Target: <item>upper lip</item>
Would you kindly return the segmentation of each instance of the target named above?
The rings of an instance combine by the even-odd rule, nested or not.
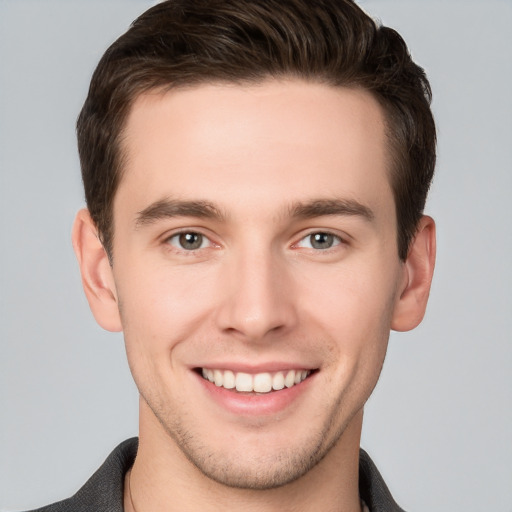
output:
[[[216,370],[230,370],[235,373],[240,372],[250,374],[269,373],[273,373],[281,371],[298,370],[313,370],[317,368],[303,363],[277,362],[277,361],[258,364],[257,365],[238,362],[219,362],[203,363],[193,367],[195,369],[203,369],[201,368]]]

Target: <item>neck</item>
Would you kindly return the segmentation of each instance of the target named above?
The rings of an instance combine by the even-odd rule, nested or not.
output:
[[[297,512],[322,511],[360,512],[358,481],[359,446],[362,423],[362,410],[351,421],[337,443],[317,465],[300,478],[286,485],[274,489],[258,490],[233,488],[214,481],[204,475],[187,459],[171,437],[165,433],[158,422],[146,414],[141,414],[139,448],[136,460],[133,467],[125,478],[125,512],[143,512],[154,510],[165,512],[181,511],[186,512],[198,511],[205,512],[240,510],[251,512],[279,512],[286,510]]]

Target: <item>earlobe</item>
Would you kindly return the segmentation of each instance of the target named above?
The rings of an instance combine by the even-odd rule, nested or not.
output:
[[[404,284],[394,310],[391,327],[395,331],[407,331],[416,327],[423,320],[427,304],[435,264],[436,248],[435,222],[430,216],[423,216],[419,223],[416,235],[411,245],[407,259],[404,264]]]
[[[111,266],[105,250],[98,236],[97,229],[87,209],[83,209],[78,212],[74,222],[72,233],[72,242],[80,269],[84,290],[92,312],[99,325],[108,331],[121,331],[122,329],[118,305],[117,294]]]

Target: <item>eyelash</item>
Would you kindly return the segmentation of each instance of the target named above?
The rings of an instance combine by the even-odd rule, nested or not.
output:
[[[165,239],[165,243],[172,246],[176,250],[186,254],[193,254],[202,249],[204,249],[217,246],[209,237],[199,231],[189,230],[184,230],[173,234]],[[329,252],[339,246],[347,244],[346,240],[339,235],[333,233],[328,231],[311,231],[311,232],[302,237],[299,241],[293,244],[292,248],[301,247],[301,243],[305,241],[310,241],[309,247],[303,247],[306,249],[312,250],[315,252]],[[200,239],[198,247],[188,248],[183,247],[181,237],[186,237],[191,236],[199,237]],[[314,241],[311,240],[313,236],[320,237],[327,237],[328,241],[333,244],[325,248],[314,247]],[[176,244],[171,242],[176,239]],[[321,244],[321,239],[316,241]],[[204,245],[206,241],[207,245],[205,247]]]
[[[346,244],[346,240],[339,235],[333,233],[328,231],[313,231],[309,233],[304,236],[297,242],[292,247],[299,247],[302,242],[309,240],[311,245],[305,249],[310,249],[316,252],[327,252],[333,250],[338,246]],[[313,246],[314,242],[310,241],[314,236],[319,237],[326,237],[334,244],[329,247],[323,248],[318,248]],[[322,243],[322,242],[317,240],[317,242]]]
[[[173,234],[165,239],[165,243],[171,246],[177,250],[183,253],[194,253],[199,250],[204,249],[211,246],[215,246],[208,236],[198,231],[190,230],[184,230]],[[188,249],[178,245],[181,241],[181,237],[191,236],[189,235],[200,237],[201,241],[200,246],[195,248]],[[173,238],[177,241],[176,245],[172,243]],[[208,245],[204,248],[203,245],[206,241]]]

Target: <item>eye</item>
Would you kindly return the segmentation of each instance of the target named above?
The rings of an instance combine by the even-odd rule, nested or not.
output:
[[[298,247],[302,247],[307,248],[318,250],[326,250],[336,246],[342,243],[342,239],[340,237],[327,232],[314,232],[301,239],[297,245]]]
[[[210,240],[206,237],[200,233],[194,232],[184,232],[178,233],[172,236],[167,239],[167,243],[173,246],[183,250],[190,251],[201,249],[210,246],[211,244]]]

